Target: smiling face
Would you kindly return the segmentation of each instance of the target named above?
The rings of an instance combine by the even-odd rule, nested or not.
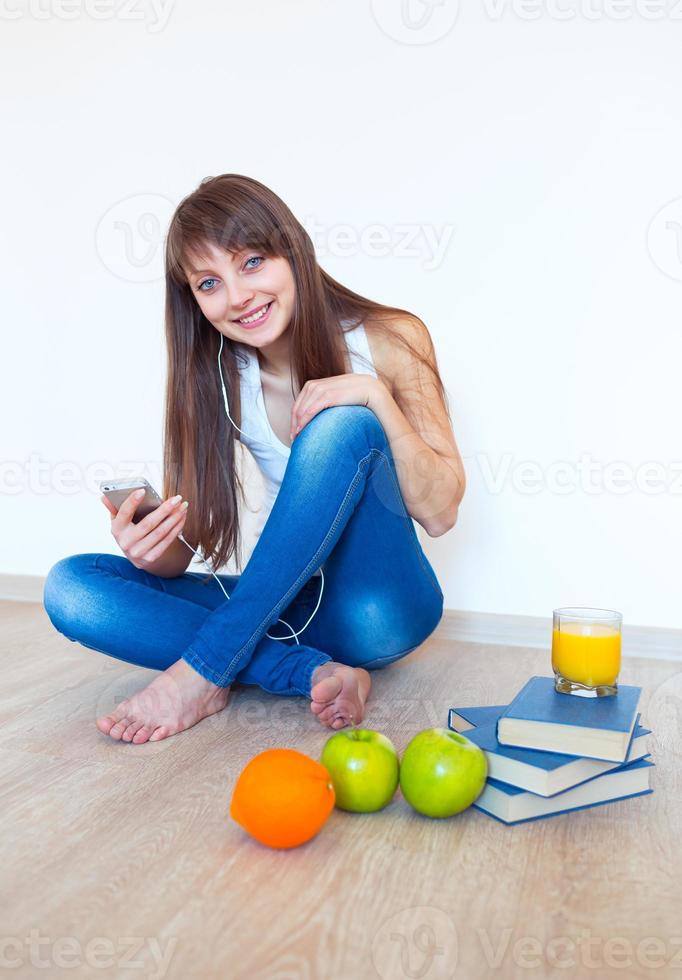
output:
[[[287,331],[294,312],[295,284],[291,268],[285,257],[266,257],[254,249],[247,249],[232,254],[207,243],[201,256],[189,256],[185,269],[191,291],[207,320],[221,333],[232,340],[259,348],[270,345]]]

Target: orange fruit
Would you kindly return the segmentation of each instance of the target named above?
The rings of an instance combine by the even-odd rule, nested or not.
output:
[[[291,848],[307,842],[318,833],[328,818],[335,804],[335,793],[329,773],[325,767],[306,755],[293,749],[280,748],[267,750],[253,757],[242,771],[235,785],[230,806],[230,815],[252,836],[261,843],[274,848]]]

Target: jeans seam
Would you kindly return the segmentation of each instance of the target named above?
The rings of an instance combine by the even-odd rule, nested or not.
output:
[[[376,658],[374,660],[359,664],[357,665],[369,669],[374,666],[384,663],[389,663],[402,658],[422,645],[435,629],[435,628],[419,642],[408,647],[396,654],[384,657]]]
[[[395,655],[379,658],[375,658],[375,660],[362,663],[357,665],[366,669],[371,669],[385,663],[387,664],[399,660],[417,648],[420,644],[416,644]]]
[[[355,663],[353,666],[365,668],[369,670],[375,668],[390,664],[399,660],[420,647],[430,637],[437,627],[439,623],[429,632],[424,635],[419,641],[394,654],[376,658],[372,660]]]
[[[357,485],[362,474],[362,465],[377,451],[373,449],[359,461],[357,470],[346,492],[331,526],[313,557],[282,599],[281,598],[268,615],[254,631],[247,641],[235,655],[225,671],[221,676],[220,685],[224,684],[225,679],[244,656],[246,649],[262,627],[266,625],[282,602],[286,604],[287,600],[298,592],[301,587],[300,583],[308,573],[314,571],[321,552],[337,527],[352,492]]]

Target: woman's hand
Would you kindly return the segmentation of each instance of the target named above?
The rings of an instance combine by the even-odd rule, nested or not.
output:
[[[111,514],[111,532],[122,552],[137,569],[146,570],[165,553],[168,548],[182,531],[187,513],[187,506],[181,506],[182,496],[167,499],[138,523],[133,523],[132,519],[144,493],[137,497],[134,491],[125,500],[118,511],[105,495],[100,498]]]
[[[310,380],[305,383],[296,399],[292,408],[290,434],[291,441],[313,417],[325,408],[337,405],[362,405],[372,409],[377,400],[387,394],[388,390],[381,380],[371,375],[351,373],[317,380]]]

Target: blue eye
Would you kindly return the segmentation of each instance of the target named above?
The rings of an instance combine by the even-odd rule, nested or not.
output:
[[[256,266],[249,266],[249,263],[256,261],[260,263],[264,262],[264,258],[260,256],[252,256],[245,262],[245,268],[254,269],[260,268],[260,265]],[[208,283],[215,283],[217,279],[210,277],[198,284],[197,291],[209,292],[212,287],[208,289],[202,288]]]

